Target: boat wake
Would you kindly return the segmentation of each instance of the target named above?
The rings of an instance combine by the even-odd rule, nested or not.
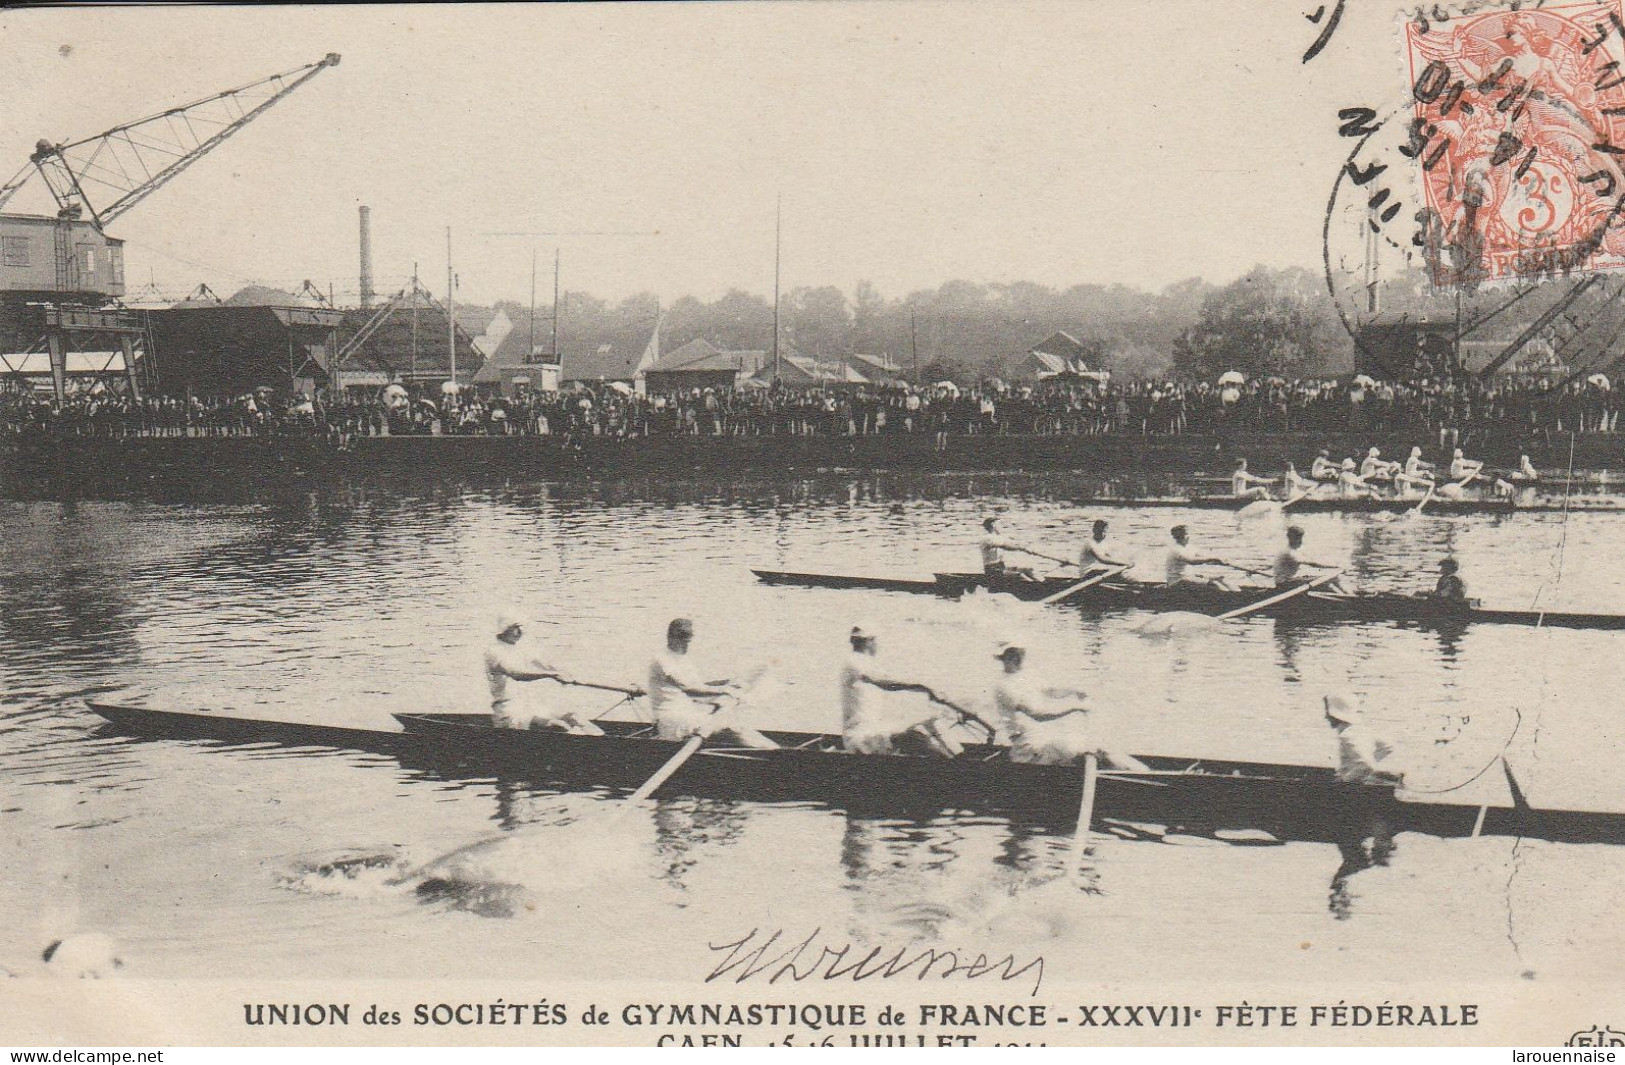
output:
[[[283,888],[304,893],[360,899],[414,897],[423,903],[489,917],[517,917],[555,901],[559,895],[577,895],[648,872],[644,856],[624,834],[605,831],[609,816],[597,809],[582,817],[562,806],[549,821],[490,836],[431,857],[396,844],[322,852],[293,859],[278,880]]]

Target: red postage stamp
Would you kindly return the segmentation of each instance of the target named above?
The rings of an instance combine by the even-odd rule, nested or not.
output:
[[[1431,274],[1436,285],[1469,285],[1503,279],[1559,276],[1625,268],[1625,26],[1620,0],[1581,0],[1576,3],[1482,9],[1454,16],[1434,10],[1408,18],[1404,29],[1412,99],[1408,143],[1399,150],[1418,167],[1425,211],[1421,220]]]

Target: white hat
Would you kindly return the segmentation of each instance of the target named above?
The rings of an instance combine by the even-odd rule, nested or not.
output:
[[[1326,717],[1348,724],[1354,724],[1362,715],[1362,709],[1357,697],[1347,693],[1331,693],[1324,696],[1324,706]]]
[[[1018,639],[1012,638],[998,641],[995,657],[1003,659],[1007,653],[1013,650],[1025,653],[1026,648],[1024,642]]]
[[[499,635],[516,626],[523,626],[524,620],[516,609],[507,608],[497,612],[495,632]]]
[[[1369,456],[1374,457],[1380,455],[1379,448],[1374,446],[1369,449],[1368,454]]]

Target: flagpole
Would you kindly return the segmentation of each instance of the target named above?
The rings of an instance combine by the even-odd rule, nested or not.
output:
[[[534,331],[535,322],[536,300],[537,260],[536,250],[533,245],[532,258],[532,268],[530,300],[529,339],[525,362],[532,362],[535,356]]]
[[[772,348],[775,384],[780,383],[781,379],[780,350],[780,283],[782,228],[782,192],[776,197],[775,248],[775,270],[773,320],[773,341]]]
[[[454,287],[455,283],[452,260],[452,234],[451,227],[447,226],[446,231],[448,262],[448,301],[447,305],[448,323],[448,344],[450,379],[455,387],[457,376],[455,333],[455,302]]]
[[[560,282],[561,249],[556,248],[555,257],[554,298],[552,330],[552,359],[555,364],[560,363],[559,354]]]

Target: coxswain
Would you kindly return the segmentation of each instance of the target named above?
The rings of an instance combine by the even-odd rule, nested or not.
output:
[[[1237,499],[1261,500],[1270,498],[1267,486],[1272,483],[1272,479],[1251,474],[1248,470],[1246,457],[1237,459],[1231,478],[1232,496]]]
[[[954,722],[945,720],[943,709],[922,706],[916,702],[906,711],[902,700],[886,699],[886,693],[919,692],[943,708],[954,708],[928,685],[891,676],[878,659],[878,640],[873,627],[859,623],[851,628],[849,636],[851,651],[840,673],[844,747],[848,752],[871,755],[925,752],[949,759],[963,753],[963,747],[948,731]]]
[[[1236,569],[1242,569],[1220,558],[1200,556],[1189,545],[1188,528],[1184,525],[1177,525],[1171,529],[1171,541],[1165,554],[1165,582],[1169,587],[1181,584],[1210,584],[1215,587],[1224,588],[1232,587],[1221,576],[1207,582],[1188,577],[1188,567],[1198,565],[1221,565]]]
[[[1067,566],[1072,563],[1055,559],[1005,539],[999,534],[997,517],[987,517],[983,523],[985,534],[981,543],[981,553],[984,576],[1013,576],[1025,579],[1036,579],[1032,568],[1012,566],[1006,562],[1004,552],[1012,551],[1051,561],[1060,561]]]
[[[1301,526],[1293,525],[1286,530],[1286,543],[1274,558],[1273,569],[1274,584],[1278,588],[1285,588],[1297,582],[1303,568],[1335,572],[1339,567],[1312,560],[1301,552],[1306,532]],[[1340,590],[1335,580],[1325,585],[1330,590]]]
[[[1521,454],[1519,461],[1519,465],[1517,476],[1522,479],[1532,481],[1539,480],[1540,476],[1527,454]]]
[[[688,653],[694,634],[693,621],[678,617],[668,624],[666,646],[650,665],[648,690],[655,719],[657,737],[664,740],[685,740],[696,734],[709,737],[720,735],[752,748],[772,749],[778,746],[775,742],[741,722],[736,687],[727,680],[705,680],[696,672]],[[723,708],[724,699],[735,700],[733,705]]]
[[[1120,550],[1117,544],[1108,537],[1108,522],[1104,520],[1096,520],[1093,524],[1092,536],[1084,544],[1080,551],[1078,566],[1081,573],[1085,573],[1092,569],[1126,567],[1132,564],[1120,556]]]
[[[1102,750],[1097,740],[1088,734],[1089,697],[1076,689],[1044,687],[1032,674],[1023,672],[1028,650],[1018,642],[1005,641],[995,656],[1005,667],[992,693],[1010,740],[1010,761],[1041,765],[1065,765],[1091,753],[1098,754],[1108,768],[1147,772],[1145,763],[1130,755]]]
[[[1463,449],[1455,448],[1452,459],[1449,469],[1449,476],[1451,480],[1464,483],[1478,475],[1483,469],[1484,463],[1479,460],[1465,459]]]
[[[1352,458],[1345,458],[1343,462],[1337,481],[1339,495],[1344,498],[1356,498],[1366,495],[1374,495],[1374,488],[1364,480],[1357,471]]]
[[[555,711],[525,715],[516,713],[509,687],[509,681],[527,682],[548,679],[563,683],[571,683],[559,670],[541,660],[530,645],[523,641],[523,622],[516,613],[506,612],[497,617],[496,638],[484,651],[484,666],[492,701],[493,726],[500,728],[528,728],[560,730],[582,735],[603,735],[603,729],[572,711]]]
[[[1322,448],[1318,453],[1311,466],[1311,477],[1318,481],[1325,481],[1336,480],[1339,474],[1339,466],[1331,459],[1329,449]]]
[[[1368,450],[1368,454],[1361,464],[1360,469],[1360,476],[1367,480],[1390,480],[1399,469],[1399,464],[1386,462],[1380,458],[1380,449],[1374,446]]]
[[[1453,605],[1468,606],[1469,602],[1467,584],[1459,574],[1459,564],[1456,559],[1448,557],[1441,560],[1439,564],[1440,573],[1431,597]]]

